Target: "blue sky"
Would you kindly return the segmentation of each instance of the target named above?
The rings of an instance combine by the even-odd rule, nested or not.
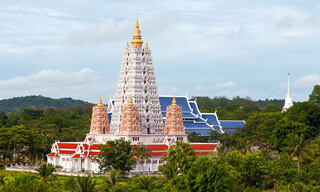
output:
[[[285,98],[286,94],[287,72],[291,73],[292,94],[294,101],[306,101],[315,84],[320,84],[320,2],[313,0],[304,1],[288,0],[279,1],[271,0],[252,1],[248,0],[217,0],[203,1],[173,0],[151,1],[59,0],[0,0],[0,99],[31,95],[41,95],[55,98],[70,97],[96,103],[101,93],[105,104],[115,93],[121,62],[122,53],[127,41],[132,39],[136,16],[138,14],[143,41],[147,40],[152,53],[159,94],[164,95],[172,94],[194,96],[226,96],[230,98],[237,96],[244,97],[248,96],[255,100],[262,99]]]

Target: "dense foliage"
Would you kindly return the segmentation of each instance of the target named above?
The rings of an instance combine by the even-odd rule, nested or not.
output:
[[[56,141],[83,141],[86,135],[89,131],[92,107],[89,104],[84,106],[69,107],[65,109],[58,109],[50,108],[45,110],[29,109],[25,109],[20,113],[12,113],[8,115],[4,113],[0,113],[0,156],[2,156],[2,161],[4,165],[8,161],[14,163],[36,162],[37,161],[47,160],[45,155],[50,152],[52,144]]]
[[[40,96],[27,96],[25,97],[17,97],[10,99],[6,99],[0,100],[0,111],[2,111],[8,114],[12,112],[18,113],[23,111],[24,109],[28,108],[37,109],[58,108],[64,108],[68,107],[79,106],[77,105],[83,106],[88,104],[91,105],[90,103],[79,100],[75,100],[71,98],[52,99],[52,98]]]

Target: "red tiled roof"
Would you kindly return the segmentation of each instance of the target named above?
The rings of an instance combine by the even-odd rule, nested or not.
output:
[[[154,156],[162,156],[163,154],[167,154],[167,152],[151,152],[151,155]]]
[[[146,145],[146,148],[153,151],[159,150],[164,151],[168,150],[168,146],[163,144],[159,145]]]
[[[58,143],[59,148],[61,149],[65,148],[63,149],[76,149],[79,143]]]
[[[89,145],[87,144],[83,144],[84,148],[87,149],[89,148]]]
[[[94,138],[88,138],[89,142],[90,141]]]
[[[214,153],[212,152],[195,152],[197,156],[198,155],[212,155]]]
[[[137,160],[135,159],[137,159],[134,155],[131,159]]]
[[[60,150],[60,152],[58,153],[63,154],[73,154],[76,152],[73,150]]]
[[[194,144],[190,143],[190,146],[192,146],[194,150],[214,150],[216,148],[217,144],[211,144],[207,143],[199,144]]]
[[[80,158],[80,154],[75,154],[75,155],[70,158]]]
[[[93,144],[92,146],[91,144],[90,150],[98,150],[98,148],[100,144]]]
[[[47,156],[56,156],[56,153],[51,153]]]
[[[89,156],[100,154],[100,152],[89,152],[88,158],[89,157],[91,157]]]

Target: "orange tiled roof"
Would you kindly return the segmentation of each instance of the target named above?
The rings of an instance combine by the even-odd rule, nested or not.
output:
[[[80,143],[58,143],[59,148],[62,149],[76,149],[79,144]]]
[[[216,148],[217,144],[204,143],[202,144],[194,144],[190,143],[190,146],[192,146],[194,150],[214,150]]]
[[[160,144],[162,145],[146,145],[146,148],[153,151],[158,150],[156,151],[160,150],[163,151],[161,150],[166,150],[164,151],[168,150],[168,146],[164,144]]]

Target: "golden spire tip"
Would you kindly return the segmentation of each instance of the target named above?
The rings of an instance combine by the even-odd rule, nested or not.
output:
[[[101,107],[103,106],[101,96],[100,94],[98,105],[96,106]]]
[[[129,47],[128,40],[127,42],[126,49],[130,48]]]
[[[138,14],[137,16],[136,25],[137,28],[139,28],[138,18]]]
[[[133,105],[132,100],[131,92],[129,98],[128,106],[132,106]]]
[[[177,106],[175,97],[175,93],[173,96],[172,105],[170,106],[176,107]]]
[[[148,50],[148,44],[146,40],[146,42],[145,49]]]

